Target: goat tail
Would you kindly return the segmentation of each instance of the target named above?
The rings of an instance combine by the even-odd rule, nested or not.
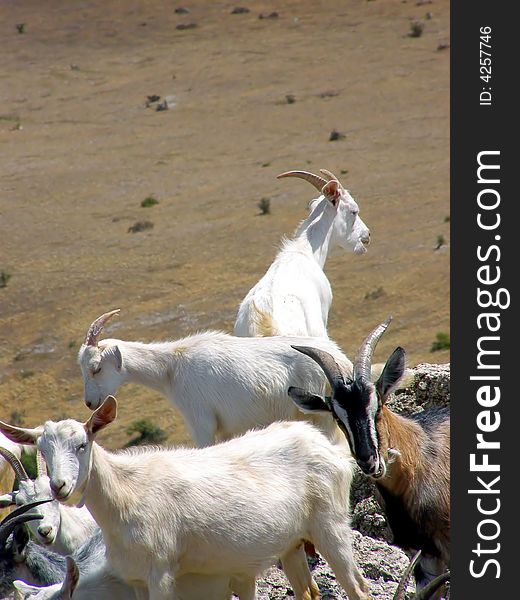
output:
[[[272,316],[266,312],[259,309],[253,299],[251,306],[251,319],[255,332],[255,337],[269,337],[281,335],[274,323]]]

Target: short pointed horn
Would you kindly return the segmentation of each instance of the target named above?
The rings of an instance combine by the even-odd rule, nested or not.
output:
[[[289,177],[294,177],[303,179],[307,181],[312,185],[321,193],[324,186],[328,183],[326,179],[312,173],[305,171],[289,171],[278,175],[277,178],[279,179]]]
[[[394,595],[393,600],[404,600],[407,587],[411,577],[413,571],[421,556],[421,549],[413,556],[405,570]]]
[[[366,337],[358,351],[354,365],[354,378],[363,381],[370,381],[371,365],[372,356],[375,348],[380,338],[386,330],[392,319],[390,315],[383,324],[379,325]]]
[[[46,476],[47,474],[47,465],[42,453],[38,448],[36,451],[36,457],[37,475],[40,476]]]
[[[290,346],[294,349],[308,356],[318,363],[324,372],[332,388],[335,389],[339,386],[344,385],[345,380],[341,369],[331,354],[325,351],[320,350],[316,348],[303,346]]]
[[[10,465],[13,469],[15,473],[17,478],[22,481],[25,481],[29,479],[29,477],[23,465],[16,455],[15,455],[6,448],[0,447],[0,454]]]
[[[86,336],[84,344],[88,346],[94,346],[94,347],[98,345],[98,337],[106,323],[109,319],[120,312],[120,309],[116,309],[109,312],[105,313],[96,319],[90,326]]]
[[[0,524],[0,549],[4,546],[9,536],[12,532],[15,526],[22,522],[43,518],[41,514],[30,515],[24,514],[28,511],[35,507],[52,501],[52,499],[47,499],[29,503],[18,508],[7,515]]]

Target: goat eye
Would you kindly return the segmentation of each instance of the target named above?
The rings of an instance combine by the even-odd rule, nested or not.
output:
[[[101,369],[100,365],[99,367],[92,369],[92,374],[93,376],[99,373],[100,373]]]
[[[80,452],[80,453],[85,451],[86,447],[86,443],[83,443],[78,446],[77,451]]]

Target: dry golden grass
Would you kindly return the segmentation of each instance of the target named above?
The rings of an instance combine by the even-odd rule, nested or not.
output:
[[[0,198],[0,268],[13,276],[0,291],[0,417],[9,420],[13,410],[24,411],[27,425],[66,415],[82,419],[88,412],[82,402],[82,385],[75,356],[90,321],[103,312],[119,306],[122,314],[110,329],[111,335],[131,339],[173,339],[204,328],[231,330],[239,301],[270,265],[282,235],[290,234],[304,215],[313,190],[303,182],[275,180],[278,173],[295,167],[316,171],[323,166],[337,173],[356,198],[373,235],[369,253],[361,258],[339,252],[326,265],[334,293],[329,333],[351,355],[369,329],[391,312],[395,319],[376,356],[381,361],[398,343],[407,349],[410,363],[449,361],[448,352],[429,353],[437,331],[449,331],[449,137],[449,51],[435,51],[449,33],[449,2],[437,0],[420,39],[407,37],[411,20],[424,19],[425,8],[396,0],[249,2],[250,14],[230,15],[234,3],[189,2],[190,15],[176,15],[170,2],[95,0],[79,5],[61,0],[42,2],[25,0],[0,6],[0,31],[3,42],[3,67],[0,76],[0,129],[2,194]],[[120,389],[120,418],[105,438],[111,447],[126,442],[125,427],[134,420],[146,416],[168,431],[171,441],[187,440],[182,424],[163,397],[133,386]],[[175,95],[176,106],[160,113],[144,104],[150,94]],[[152,220],[154,228],[133,235],[127,229],[138,220]],[[263,197],[270,198],[271,215],[258,216],[257,203]],[[141,201],[151,194],[160,201],[155,207],[141,208]],[[333,128],[347,135],[342,141],[327,141]],[[258,20],[258,14],[277,10],[280,18]],[[179,32],[175,25],[196,22],[199,27]],[[448,246],[434,251],[438,234],[444,236]],[[385,294],[367,301],[365,295],[382,287]],[[26,33],[18,34],[14,24],[26,22]]]

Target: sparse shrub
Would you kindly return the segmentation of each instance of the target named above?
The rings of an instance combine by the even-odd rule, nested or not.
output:
[[[430,351],[433,352],[446,349],[450,349],[450,334],[445,332],[438,332],[436,335],[436,339],[431,346]]]
[[[413,21],[415,22],[412,22],[410,27],[410,31],[408,34],[409,37],[416,38],[421,37],[422,34],[424,30],[424,26],[421,22],[417,21]]]
[[[12,276],[8,273],[4,271],[1,271],[0,274],[0,288],[2,288],[6,287],[8,282],[11,277]]]
[[[257,204],[258,207],[261,212],[259,213],[262,215],[270,214],[270,200],[271,199],[263,197]]]
[[[443,235],[442,234],[437,236],[437,243],[435,249],[436,250],[440,249],[441,247],[445,245],[445,239]]]
[[[70,349],[74,349],[77,345],[77,342],[74,340],[70,340],[68,344],[68,348]]]
[[[444,218],[444,222],[446,223],[450,222],[450,215],[448,215]]]
[[[250,9],[246,7],[235,7],[231,12],[231,14],[245,14],[250,12]]]
[[[269,162],[265,162],[264,163],[263,162],[261,166],[263,167],[261,168],[264,168],[268,167],[272,164]]]
[[[26,24],[24,23],[18,23],[17,25],[16,23],[16,28],[19,34],[24,34],[26,31]]]
[[[338,131],[334,129],[335,130],[332,130],[329,136],[329,141],[338,141],[343,139],[347,136],[345,134]]]
[[[16,410],[16,409],[11,412],[10,417],[10,424],[14,425],[15,426],[22,426],[24,423],[24,419],[26,415],[24,410]]]
[[[296,99],[294,95],[292,94],[287,94],[285,97],[286,101],[288,104],[292,104],[295,103]]]
[[[36,479],[37,475],[36,456],[35,452],[31,452],[22,451],[21,457],[21,461],[28,475],[32,479]]]
[[[129,227],[128,232],[131,233],[135,233],[143,231],[148,229],[152,229],[154,226],[153,222],[147,221],[138,221],[133,225]]]
[[[150,195],[145,198],[141,203],[141,207],[151,207],[156,205],[160,202],[152,195]]]
[[[138,434],[135,437],[128,441],[125,447],[147,444],[159,444],[167,440],[167,433],[162,429],[147,419],[141,419],[133,422],[126,430],[127,435]]]
[[[364,299],[367,300],[374,300],[379,298],[385,295],[385,293],[384,288],[381,286],[376,289],[372,291],[366,293]]]

